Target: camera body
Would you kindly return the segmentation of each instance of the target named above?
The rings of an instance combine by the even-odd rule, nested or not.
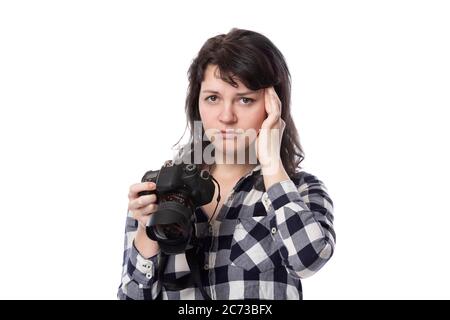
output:
[[[163,253],[170,254],[176,254],[184,252],[187,248],[193,235],[194,227],[194,212],[197,207],[202,206],[211,202],[215,192],[215,186],[208,171],[206,170],[200,170],[198,165],[192,164],[174,164],[169,160],[164,164],[160,170],[146,172],[142,179],[142,182],[154,182],[156,185],[156,190],[139,192],[138,196],[149,194],[156,194],[158,206],[158,210],[151,215],[146,227],[146,232],[149,238],[158,242]]]

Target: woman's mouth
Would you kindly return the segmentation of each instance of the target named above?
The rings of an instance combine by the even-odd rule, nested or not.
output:
[[[233,130],[221,130],[220,133],[220,137],[221,135],[222,139],[232,139],[236,138],[239,134],[237,131]]]

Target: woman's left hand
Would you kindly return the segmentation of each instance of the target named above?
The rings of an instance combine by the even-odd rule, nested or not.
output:
[[[273,87],[264,89],[265,105],[265,109],[267,113],[267,117],[262,124],[257,138],[255,143],[256,155],[261,165],[261,169],[264,174],[273,174],[277,172],[281,163],[280,153],[282,136],[285,128],[285,123],[281,118],[281,109],[282,107],[281,102],[276,92]]]

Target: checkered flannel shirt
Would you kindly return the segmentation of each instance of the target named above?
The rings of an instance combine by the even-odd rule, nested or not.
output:
[[[204,288],[211,298],[223,300],[236,299],[302,299],[301,279],[310,276],[320,269],[332,256],[335,244],[335,233],[333,227],[333,203],[323,182],[311,174],[299,169],[291,179],[276,183],[266,190],[258,164],[253,170],[239,180],[224,203],[215,220],[210,226],[207,217],[201,208],[196,208],[196,234],[202,244],[202,253],[201,277]],[[128,213],[126,223],[122,278],[117,295],[119,299],[203,299],[199,289],[193,286],[179,291],[170,291],[158,285],[158,255],[146,259],[137,251],[133,241],[138,225],[136,220]],[[172,280],[190,273],[185,253],[169,256],[164,276]]]

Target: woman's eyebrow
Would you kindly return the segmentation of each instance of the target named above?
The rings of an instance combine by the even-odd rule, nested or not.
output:
[[[237,93],[236,96],[243,96],[251,94],[254,94],[258,92],[256,91],[247,91],[245,92]],[[206,93],[221,94],[217,91],[211,90],[203,90],[202,93]]]

